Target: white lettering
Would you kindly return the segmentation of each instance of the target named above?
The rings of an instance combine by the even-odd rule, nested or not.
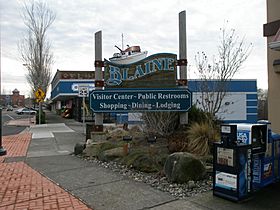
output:
[[[147,93],[143,94],[142,93],[138,93],[138,99],[148,100],[153,99],[153,100],[157,99],[156,94],[151,93]]]
[[[158,99],[188,99],[189,97],[189,95],[187,94],[173,94],[169,93],[165,94],[161,93],[158,93]]]
[[[127,104],[123,104],[119,103],[114,104],[100,103],[100,109],[109,110],[127,110]]]
[[[156,108],[159,109],[165,109],[169,110],[174,109],[180,110],[181,106],[180,105],[182,104],[178,103],[172,103],[174,102],[168,103],[169,102],[162,103],[156,102]]]
[[[134,97],[132,96],[134,95],[122,94],[115,93],[113,96],[114,99],[118,100],[122,99],[123,100],[130,100]]]
[[[97,92],[96,94],[92,94],[93,99],[102,100],[111,100],[112,99],[112,95],[98,94]]]

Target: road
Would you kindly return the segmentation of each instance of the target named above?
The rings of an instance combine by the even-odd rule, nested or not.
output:
[[[27,118],[30,116],[26,115],[18,115],[15,113],[15,109],[14,111],[10,111],[2,110],[2,136],[12,135],[17,134],[24,130],[27,127],[25,126],[13,126],[7,125],[7,122],[11,120],[13,120]]]

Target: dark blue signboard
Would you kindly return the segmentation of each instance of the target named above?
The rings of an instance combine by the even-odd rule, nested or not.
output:
[[[184,112],[188,111],[191,107],[192,100],[192,96],[191,92],[187,89],[181,88],[172,88],[170,89],[121,89],[99,90],[95,90],[91,92],[90,97],[90,106],[93,112],[127,112],[158,111],[175,111]]]

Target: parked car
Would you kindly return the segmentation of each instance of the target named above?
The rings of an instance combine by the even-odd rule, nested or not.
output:
[[[36,113],[36,111],[28,108],[21,108],[15,111],[15,113],[19,115],[26,114],[31,115],[35,115]]]
[[[8,105],[6,110],[9,111],[13,111],[13,107],[10,105]]]

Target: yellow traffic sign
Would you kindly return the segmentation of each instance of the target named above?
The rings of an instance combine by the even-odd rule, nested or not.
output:
[[[37,103],[45,101],[42,99],[36,99],[36,101]]]
[[[44,91],[40,88],[39,87],[35,93],[35,97],[40,100],[44,100],[45,96],[46,96]]]

